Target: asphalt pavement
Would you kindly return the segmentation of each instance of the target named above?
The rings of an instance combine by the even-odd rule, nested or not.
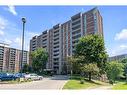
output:
[[[56,76],[45,78],[43,78],[43,80],[29,82],[17,84],[0,84],[0,89],[4,89],[7,90],[5,89],[9,90],[13,89],[14,90],[31,90],[29,89],[41,90],[45,89],[46,90],[47,89],[58,90],[62,89],[65,84],[68,80],[68,76],[62,75],[54,75]]]

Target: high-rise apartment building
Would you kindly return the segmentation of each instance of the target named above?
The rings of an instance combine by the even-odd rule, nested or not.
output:
[[[69,56],[73,55],[74,51],[75,48],[74,48],[76,44],[77,44],[80,37],[92,34],[97,34],[103,36],[103,27],[102,16],[100,14],[98,9],[97,8],[93,8],[93,9],[88,11],[84,13],[79,13],[73,16],[72,16],[70,20],[62,24],[58,24],[54,26],[50,29],[43,32],[42,33],[42,34],[38,36],[34,36],[30,41],[30,52],[35,50],[39,47],[47,48],[46,49],[49,55],[48,61],[46,67],[48,69],[53,69],[56,74],[60,74],[65,71],[62,70],[62,69],[65,64],[67,63],[66,60],[67,56]]]
[[[9,47],[8,49],[9,45],[8,44],[4,44],[0,43],[0,72],[4,71],[4,72],[8,69],[8,65],[9,59],[8,61],[9,57],[8,59],[9,55],[8,57],[9,51]]]
[[[21,54],[22,54],[21,50],[16,49],[14,48],[10,48],[8,44],[0,43],[0,72],[19,72],[20,71],[21,63]],[[29,55],[28,51],[24,51],[23,58],[23,66],[25,64],[29,64]]]

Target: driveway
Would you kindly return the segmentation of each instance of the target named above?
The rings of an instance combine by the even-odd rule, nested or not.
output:
[[[110,85],[108,86],[102,86],[91,88],[85,89],[88,90],[112,90],[112,87],[114,87]]]
[[[43,80],[37,81],[28,82],[19,84],[0,84],[0,89],[11,89],[16,90],[17,89],[22,90],[25,89],[23,90],[33,89],[37,90],[38,89],[42,90],[43,89],[57,89],[55,90],[59,89],[63,89],[62,88],[64,85],[68,80],[68,76],[59,75],[55,75],[55,76],[47,78],[43,78]]]

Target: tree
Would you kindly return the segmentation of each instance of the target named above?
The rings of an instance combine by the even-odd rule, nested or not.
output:
[[[30,71],[30,68],[28,64],[25,64],[23,67],[23,71],[22,69],[23,73],[25,73]]]
[[[31,53],[32,61],[32,69],[35,70],[33,71],[37,73],[44,72],[42,71],[46,68],[46,64],[48,59],[48,54],[46,50],[42,48],[38,48],[38,49],[34,51]]]
[[[124,65],[124,77],[125,75],[127,79],[127,58],[123,58],[120,62]]]
[[[123,63],[127,63],[127,58],[124,58],[119,62]]]
[[[87,35],[89,36],[85,36],[81,38],[76,46],[75,51],[75,56],[76,56],[81,59],[80,62],[80,63],[85,64],[87,65],[93,63],[91,64],[96,64],[99,69],[100,73],[104,73],[105,72],[105,68],[107,60],[108,55],[107,55],[105,50],[104,41],[102,37],[98,35]]]
[[[79,74],[80,73],[80,69],[81,65],[80,67],[81,64],[79,62],[79,58],[77,58],[74,56],[68,56],[67,61],[68,67],[68,71],[71,73],[75,74]]]
[[[110,82],[111,81],[114,83],[116,79],[122,75],[123,75],[123,69],[124,71],[123,66],[123,64],[119,63],[114,61],[115,62],[111,62],[107,63],[106,68],[106,69],[107,76]]]
[[[61,74],[67,74],[67,64],[65,62],[62,66],[62,70]]]
[[[90,76],[88,77],[90,82],[91,80],[91,76],[94,76],[98,74],[99,73],[99,69],[96,64],[92,63],[88,64],[84,64],[81,68],[82,72],[84,72]]]

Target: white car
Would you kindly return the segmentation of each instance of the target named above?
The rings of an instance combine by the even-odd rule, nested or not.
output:
[[[43,77],[36,74],[27,74],[26,76],[25,74],[25,79],[28,80],[42,80],[43,78]]]

